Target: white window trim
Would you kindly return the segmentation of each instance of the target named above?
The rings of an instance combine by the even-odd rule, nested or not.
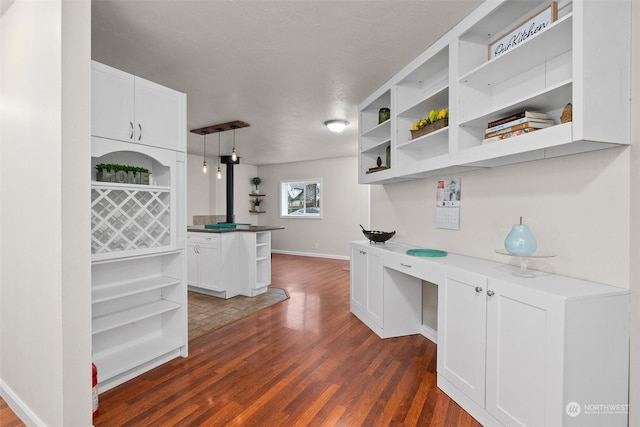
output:
[[[324,199],[323,194],[324,188],[321,178],[313,178],[309,179],[298,179],[282,180],[280,181],[279,200],[280,200],[279,207],[279,212],[280,218],[287,219],[311,219],[313,220],[322,219],[324,208]],[[320,213],[311,215],[310,214],[296,215],[282,214],[287,211],[287,199],[285,194],[283,194],[285,184],[289,184],[291,183],[304,183],[306,188],[306,184],[313,183],[319,184],[320,190]]]

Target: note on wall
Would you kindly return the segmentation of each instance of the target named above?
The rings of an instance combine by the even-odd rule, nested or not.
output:
[[[441,180],[437,182],[435,224],[437,228],[455,230],[459,230],[460,218],[461,188],[461,179],[447,181]]]

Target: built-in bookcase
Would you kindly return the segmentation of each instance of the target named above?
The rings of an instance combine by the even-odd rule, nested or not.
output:
[[[382,184],[445,173],[455,173],[474,168],[491,167],[621,146],[630,144],[630,1],[609,2],[557,1],[557,19],[541,31],[493,59],[489,59],[489,44],[549,6],[549,1],[487,1],[360,104],[360,150],[359,183]],[[523,110],[542,111],[556,121],[556,125],[512,138],[486,143],[484,137],[488,123]],[[449,108],[448,126],[429,134],[412,139],[410,132],[413,122],[427,115],[431,109]],[[378,130],[375,120],[379,108],[390,105],[389,133]],[[384,161],[386,147],[390,147],[391,169],[370,173],[380,155]],[[561,115],[568,103],[572,103],[572,121],[560,122]]]

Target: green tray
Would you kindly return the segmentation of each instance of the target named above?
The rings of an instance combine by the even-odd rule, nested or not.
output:
[[[441,250],[431,249],[410,249],[406,251],[406,254],[414,256],[423,257],[443,257],[447,256],[447,252]]]
[[[205,224],[204,227],[206,229],[234,229],[236,228],[236,224],[232,223],[219,223],[215,224]]]

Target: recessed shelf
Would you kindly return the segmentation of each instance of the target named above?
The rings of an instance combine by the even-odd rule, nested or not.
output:
[[[93,318],[92,333],[97,334],[138,321],[167,312],[177,310],[182,306],[180,304],[166,300],[158,300],[151,303],[138,306],[110,313],[106,315]]]

